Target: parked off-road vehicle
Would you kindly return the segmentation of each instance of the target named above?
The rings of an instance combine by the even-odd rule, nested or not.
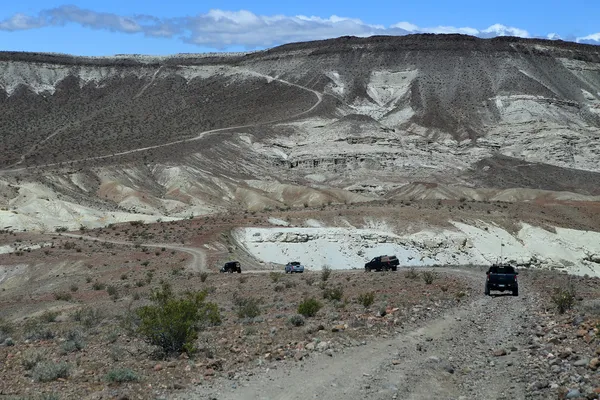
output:
[[[374,270],[377,271],[387,271],[389,270],[396,271],[399,264],[399,261],[395,255],[390,256],[386,255],[382,255],[374,258],[372,260],[365,264],[365,271],[369,272]]]
[[[241,273],[241,266],[239,262],[237,261],[232,261],[224,264],[224,265],[220,270],[221,273],[235,273],[233,272]]]
[[[489,296],[491,290],[495,290],[503,292],[506,291],[512,291],[512,296],[518,296],[518,283],[517,278],[518,272],[514,267],[509,264],[493,264],[488,270],[486,274],[487,275],[484,293]]]

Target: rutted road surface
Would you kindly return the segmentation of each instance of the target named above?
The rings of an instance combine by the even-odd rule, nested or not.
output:
[[[408,328],[393,339],[374,340],[364,346],[347,349],[330,357],[322,353],[312,353],[308,360],[293,364],[281,364],[275,369],[258,371],[246,381],[219,380],[210,387],[199,386],[192,392],[173,397],[179,399],[279,399],[283,400],[318,399],[343,399],[347,400],[380,399],[524,399],[527,385],[527,372],[523,366],[527,336],[524,331],[531,325],[530,316],[535,306],[535,294],[528,293],[526,286],[521,286],[521,297],[504,296],[484,297],[482,293],[474,295],[470,302],[417,329]],[[484,285],[481,273],[458,271],[467,274]]]

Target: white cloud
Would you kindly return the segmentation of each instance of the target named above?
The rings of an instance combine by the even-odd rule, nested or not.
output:
[[[584,37],[580,37],[576,38],[576,42],[580,43],[595,44],[600,44],[600,33],[596,33]]]
[[[0,22],[0,30],[10,31],[34,29],[46,26],[59,26],[69,24],[77,24],[86,28],[106,30],[125,33],[136,33],[151,37],[172,38],[186,42],[213,48],[222,49],[233,46],[242,46],[248,48],[261,48],[291,42],[331,38],[349,35],[359,36],[382,35],[401,35],[417,33],[454,33],[470,35],[486,38],[507,35],[525,37],[531,37],[527,30],[496,24],[484,29],[448,26],[420,27],[409,22],[399,22],[390,26],[368,24],[359,19],[333,15],[327,18],[315,16],[258,15],[246,10],[233,11],[213,9],[203,14],[173,18],[161,18],[147,15],[123,16],[117,14],[98,12],[73,6],[61,6],[56,8],[41,11],[37,16],[17,14]],[[600,33],[576,39],[581,42],[600,41]],[[552,33],[552,38],[558,37]]]
[[[0,30],[9,31],[25,30],[38,28],[47,24],[42,18],[36,18],[32,17],[19,13],[18,13],[5,20],[0,22]]]

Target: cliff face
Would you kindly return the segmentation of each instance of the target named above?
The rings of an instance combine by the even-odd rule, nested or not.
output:
[[[347,38],[285,45],[265,51],[243,54],[182,55],[170,57],[123,56],[110,58],[85,58],[50,54],[0,53],[0,166],[7,189],[3,193],[7,208],[22,207],[14,194],[14,185],[39,185],[73,203],[98,209],[108,207],[118,212],[175,215],[204,212],[231,206],[255,207],[358,200],[417,192],[399,189],[408,184],[427,183],[423,197],[463,196],[468,190],[479,190],[477,196],[496,196],[499,189],[523,188],[573,192],[583,196],[600,195],[600,47],[561,42],[512,38],[481,39],[457,35],[416,35],[401,37]]]

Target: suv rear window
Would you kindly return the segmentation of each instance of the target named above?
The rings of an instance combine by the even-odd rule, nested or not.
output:
[[[499,266],[501,267],[495,266],[497,267],[490,267],[490,271],[491,273],[504,274],[513,274],[516,272],[515,271],[514,267],[510,266]]]

